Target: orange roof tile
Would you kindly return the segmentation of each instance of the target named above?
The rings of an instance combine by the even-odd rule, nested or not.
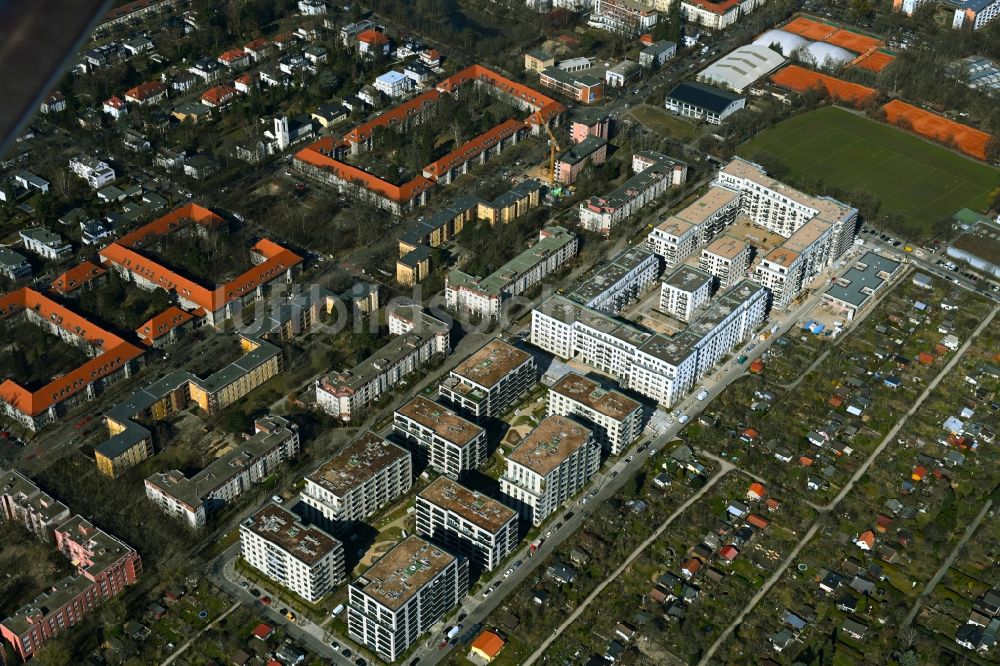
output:
[[[256,52],[267,49],[271,46],[271,41],[263,37],[259,37],[246,44],[244,48],[247,52],[252,51]]]
[[[82,261],[81,263],[69,269],[65,272],[57,277],[51,284],[51,289],[56,292],[62,295],[67,295],[80,288],[85,284],[106,274],[105,269],[89,261]]]
[[[247,52],[245,50],[235,49],[231,49],[224,52],[218,56],[218,60],[225,63],[229,63],[249,57]]]
[[[201,100],[211,105],[219,106],[239,93],[236,89],[227,85],[220,85],[209,89],[201,96]]]
[[[874,546],[875,540],[875,536],[874,531],[868,530],[858,536],[857,543],[866,545],[869,549]]]
[[[125,94],[128,97],[141,101],[165,93],[167,89],[165,84],[159,81],[150,81],[138,85],[128,90]]]
[[[520,130],[524,128],[524,123],[511,118],[463,144],[436,161],[424,167],[424,172],[430,174],[431,178],[437,179],[458,166],[478,156],[492,147],[516,134]]]
[[[755,495],[758,498],[764,498],[767,494],[767,490],[761,483],[755,482],[749,485],[748,493]]]
[[[167,290],[177,294],[207,311],[216,312],[230,302],[269,282],[279,275],[302,261],[300,256],[276,243],[263,239],[251,248],[266,259],[228,283],[208,288],[180,275],[169,268],[138,252],[143,246],[192,222],[208,226],[218,226],[223,220],[206,208],[192,203],[179,208],[128,234],[100,251],[101,260],[116,264]]]
[[[495,658],[505,645],[505,641],[492,631],[486,630],[481,633],[471,644],[471,649],[476,650],[487,656],[491,660]]]
[[[418,176],[400,186],[394,185],[363,170],[330,157],[327,153],[331,153],[334,147],[332,137],[324,137],[296,153],[295,158],[305,163],[332,171],[340,178],[349,182],[361,182],[364,187],[397,203],[407,203],[432,187],[434,182],[422,176]]]
[[[427,105],[437,101],[441,94],[436,90],[428,90],[405,102],[382,113],[373,119],[359,125],[344,135],[344,139],[353,143],[357,143],[367,140],[376,128],[393,125],[404,121],[410,114],[420,111]]]
[[[769,521],[762,517],[755,514],[750,514],[747,519],[747,521],[750,525],[758,528],[759,529],[766,529],[769,525]]]
[[[144,344],[150,346],[158,339],[168,334],[173,330],[191,321],[194,317],[189,313],[175,306],[171,306],[162,312],[156,315],[135,330],[136,334]]]
[[[0,398],[13,406],[18,410],[33,417],[38,416],[50,407],[75,395],[96,381],[121,369],[125,364],[143,354],[143,350],[90,322],[80,315],[51,300],[42,294],[29,288],[23,288],[0,297],[0,319],[13,316],[26,309],[30,309],[45,320],[101,349],[103,353],[87,361],[77,368],[53,380],[39,390],[31,392],[10,378],[0,384]]]
[[[453,92],[466,83],[472,81],[480,81],[486,83],[511,96],[530,105],[534,113],[529,117],[528,122],[533,122],[535,117],[542,122],[546,121],[553,115],[557,115],[565,110],[564,106],[554,100],[531,88],[513,81],[481,65],[475,64],[464,69],[439,83],[436,88],[442,92]]]
[[[390,42],[387,36],[381,32],[371,29],[367,29],[357,35],[357,41],[373,45],[384,45]]]
[[[125,108],[125,102],[120,98],[116,95],[114,95],[106,101],[105,104],[114,108],[119,109]]]

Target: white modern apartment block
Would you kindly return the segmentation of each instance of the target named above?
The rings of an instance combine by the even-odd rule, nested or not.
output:
[[[327,527],[332,531],[363,521],[408,492],[412,486],[412,460],[409,452],[370,431],[358,437],[315,471],[306,477],[301,499],[305,506],[305,516],[313,523]]]
[[[767,0],[727,0],[720,2],[713,0],[679,0],[681,4],[681,12],[686,22],[703,26],[711,30],[722,30],[738,22],[741,17],[747,15],[764,4]],[[674,0],[656,0],[657,8],[661,6],[669,6]]]
[[[734,221],[740,206],[740,195],[737,191],[713,185],[707,192],[691,204],[668,218],[649,233],[646,242],[649,249],[665,260],[667,269],[672,268],[694,253],[697,249],[717,236],[723,229]]]
[[[523,293],[572,259],[577,254],[578,242],[576,235],[559,226],[550,226],[540,230],[538,242],[502,266],[489,276],[482,278],[475,277],[456,269],[449,272],[446,281],[446,305],[451,309],[471,312],[484,318],[495,319],[500,317],[503,303],[513,296]]]
[[[548,394],[547,416],[559,415],[573,418],[592,430],[596,439],[603,449],[611,455],[618,455],[640,436],[643,428],[642,404],[615,390],[607,390],[595,381],[575,373],[568,373],[552,386]]]
[[[600,448],[591,430],[563,416],[547,416],[506,458],[506,469],[500,480],[501,491],[519,511],[521,518],[538,526],[563,503],[582,489],[600,467]]]
[[[439,387],[439,398],[475,420],[502,414],[534,386],[536,379],[536,366],[532,355],[498,339],[493,339],[456,367]]]
[[[469,588],[469,560],[453,555],[417,536],[410,536],[395,546],[349,586],[347,619],[350,639],[366,646],[387,662],[396,661],[423,633],[428,631],[465,596]]]
[[[213,461],[201,471],[189,478],[178,470],[152,474],[145,481],[146,496],[160,507],[166,514],[178,517],[191,527],[198,528],[205,526],[208,515],[235,499],[253,485],[273,474],[279,464],[297,454],[301,448],[298,426],[279,416],[271,415],[259,419],[255,422],[253,435]]]
[[[682,185],[686,181],[687,173],[687,165],[680,161],[652,151],[642,151],[633,155],[633,170],[636,174],[613,191],[603,196],[593,196],[579,205],[579,221],[582,228],[608,235],[617,224],[635,214],[642,208],[663,194],[669,187]]]
[[[838,257],[852,245],[855,236],[858,210],[829,197],[816,197],[805,194],[770,177],[760,165],[735,157],[718,173],[717,184],[736,190],[741,193],[740,212],[748,216],[757,225],[786,238],[790,237],[807,222],[816,218],[832,227],[831,259]]]
[[[954,8],[954,12],[952,25],[953,29],[960,29],[968,25],[974,30],[980,29],[1000,16],[1000,0],[948,0],[947,4]]]
[[[487,454],[486,432],[483,428],[461,417],[450,409],[422,396],[417,396],[394,412],[393,427],[396,433],[407,440],[414,443],[427,453],[430,467],[451,478],[456,479],[465,472],[477,468],[486,460]]]
[[[689,322],[694,318],[696,313],[708,303],[711,295],[713,280],[713,275],[697,268],[682,265],[662,280],[659,304],[660,310],[677,318],[684,322]]]
[[[387,316],[390,333],[397,336],[367,359],[350,370],[323,375],[315,383],[317,406],[325,412],[344,421],[356,419],[366,406],[375,401],[403,378],[425,366],[436,357],[450,353],[449,326],[414,305],[392,309]]]
[[[328,594],[346,578],[343,548],[340,542],[318,528],[304,526],[293,513],[274,503],[270,503],[240,523],[241,553],[245,561],[266,576],[313,604]]]
[[[831,248],[835,240],[833,235],[834,231],[832,226],[818,219],[813,219],[801,227],[779,247],[774,249],[761,259],[754,269],[753,279],[769,289],[772,295],[772,305],[775,309],[784,310],[800,295],[810,281],[835,259]]]
[[[714,276],[719,280],[718,289],[723,290],[728,289],[746,276],[750,264],[751,248],[749,244],[744,241],[724,236],[715,240],[702,250],[698,267]]]
[[[651,30],[657,21],[658,15],[649,3],[643,3],[636,0],[594,0],[592,13],[588,22],[590,26],[626,36],[633,37]]]
[[[22,241],[25,249],[46,259],[52,260],[71,255],[73,250],[72,245],[64,241],[61,236],[43,227],[35,227],[18,232]]]
[[[449,551],[466,557],[474,568],[483,571],[493,570],[515,550],[518,544],[518,520],[517,512],[497,501],[473,491],[445,477],[439,477],[418,494],[415,501],[416,521],[416,533],[433,543],[439,544]]]
[[[656,256],[643,247],[633,247],[618,254],[607,263],[588,273],[576,283],[567,289],[568,297],[586,307],[616,315],[627,304],[637,299],[645,289],[655,281],[659,273],[659,262]]]
[[[719,295],[685,331],[673,336],[650,332],[636,325],[612,318],[558,295],[548,299],[532,311],[531,340],[533,344],[562,358],[572,358],[621,381],[622,385],[669,407],[690,390],[724,355],[750,338],[766,317],[768,291],[759,285],[743,280],[728,291]]]
[[[87,155],[79,155],[69,160],[69,167],[72,172],[81,178],[85,180],[92,189],[99,189],[115,180],[116,176],[115,171],[105,162]]]

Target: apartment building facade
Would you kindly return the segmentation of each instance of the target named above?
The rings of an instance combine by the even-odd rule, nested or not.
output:
[[[608,235],[616,225],[635,214],[645,206],[663,194],[669,187],[684,184],[687,176],[687,165],[680,161],[652,151],[642,151],[633,156],[633,171],[635,175],[613,191],[603,196],[593,196],[579,204],[579,222],[582,227],[591,231]]]
[[[495,319],[500,317],[504,303],[512,297],[523,293],[576,256],[578,245],[577,236],[562,227],[550,226],[540,230],[538,242],[488,276],[477,278],[457,269],[450,271],[446,278],[445,292],[447,308],[473,313],[488,319]]]
[[[469,590],[469,564],[467,559],[453,555],[417,536],[410,536],[395,546],[348,587],[348,631],[351,639],[369,648],[386,662],[396,661],[423,633],[427,631],[461,600]]]
[[[314,386],[317,406],[328,414],[346,422],[354,420],[364,413],[366,407],[407,376],[424,367],[434,359],[450,352],[450,338],[448,325],[424,311],[418,306],[405,306],[407,314],[389,315],[390,333],[397,336],[363,362],[346,371],[329,373],[317,379]],[[403,325],[401,317],[407,318],[409,325]]]
[[[833,242],[832,248],[833,258],[838,257],[852,245],[856,230],[858,210],[829,197],[817,197],[805,194],[770,177],[761,166],[738,157],[731,160],[718,174],[716,183],[741,193],[740,212],[750,217],[754,224],[786,238],[790,237],[809,220],[816,218],[832,226]]]
[[[700,228],[682,220],[676,216],[670,216],[651,230],[646,239],[646,247],[652,252],[663,260],[667,270],[672,269],[694,252],[701,238]]]
[[[0,623],[0,634],[22,661],[27,661],[48,641],[75,625],[137,580],[142,571],[141,559],[135,549],[96,527],[80,515],[64,518],[69,513],[65,506],[52,500],[31,482],[16,472],[0,472],[0,504],[5,522],[22,524],[39,538],[49,542],[74,565],[76,572],[53,584]]]
[[[95,190],[99,189],[109,184],[115,180],[116,176],[115,171],[105,162],[96,158],[86,155],[80,155],[69,159],[69,165],[70,171],[87,182],[88,186]]]
[[[684,395],[727,353],[750,338],[763,321],[767,311],[768,293],[764,287],[747,281],[742,281],[716,298],[683,332],[673,336],[650,332],[637,325],[612,318],[558,295],[549,298],[532,311],[531,343],[562,358],[572,358],[621,381],[622,385],[669,407]]]
[[[588,22],[590,26],[625,36],[632,37],[651,31],[657,21],[658,15],[651,5],[632,0],[594,0],[592,13]]]
[[[314,603],[333,591],[334,587],[344,582],[346,575],[343,545],[318,527],[303,525],[293,513],[275,503],[269,503],[240,523],[241,555],[247,563],[266,576],[309,602]]]
[[[568,298],[586,307],[611,314],[618,314],[625,305],[637,299],[656,279],[659,273],[659,262],[654,254],[642,247],[633,247],[623,251],[611,259],[605,264],[587,273],[575,283],[566,289]]]
[[[714,185],[690,205],[670,216],[648,234],[646,242],[648,248],[663,259],[668,269],[677,265],[693,254],[696,250],[716,237],[735,220],[740,204],[740,196],[737,191]]]
[[[418,494],[415,499],[416,521],[416,533],[429,541],[440,545],[450,552],[461,555],[469,560],[470,566],[480,571],[489,571],[494,569],[516,549],[518,544],[518,516],[517,512],[497,501],[465,487],[450,479],[439,477]]]
[[[427,457],[430,467],[450,478],[456,479],[466,472],[478,468],[487,458],[486,431],[481,427],[461,417],[451,409],[421,396],[417,396],[394,412],[393,429],[397,435],[416,446],[419,453]]]
[[[547,397],[547,416],[566,416],[579,421],[593,432],[596,440],[609,455],[618,455],[640,436],[643,428],[643,409],[641,404],[618,391],[606,389],[594,380],[575,373],[568,373],[552,386]]]
[[[770,290],[772,297],[772,306],[779,310],[784,310],[801,294],[811,280],[816,276],[835,259],[832,253],[832,244],[834,240],[832,226],[818,219],[812,219],[800,228],[780,246],[770,252],[758,262],[754,269],[753,279]]]
[[[194,529],[204,527],[209,515],[233,500],[255,484],[270,476],[280,463],[296,455],[300,449],[298,426],[279,416],[271,415],[256,420],[253,435],[213,461],[198,473],[189,478],[179,470],[153,474],[145,480],[146,496],[164,512],[181,520]]]
[[[702,250],[699,260],[699,267],[714,276],[718,279],[718,289],[723,290],[730,288],[745,277],[750,266],[751,246],[744,241],[728,237],[722,237],[715,240]]]
[[[301,497],[309,521],[337,533],[341,528],[362,522],[409,491],[412,486],[413,475],[411,454],[407,451],[368,430],[305,478],[305,485]]]
[[[581,490],[598,470],[600,465],[600,448],[591,430],[564,416],[556,415],[547,417],[506,457],[506,469],[500,480],[501,492],[518,511],[521,519],[536,526],[541,524],[567,500]]]
[[[439,386],[438,393],[440,399],[477,422],[488,417],[500,416],[532,388],[536,382],[537,373],[533,355],[499,339],[493,339],[456,367]]]
[[[689,322],[694,318],[696,313],[708,303],[710,298],[714,280],[712,275],[698,268],[682,265],[662,280],[659,304],[660,311],[671,315],[684,322]]]

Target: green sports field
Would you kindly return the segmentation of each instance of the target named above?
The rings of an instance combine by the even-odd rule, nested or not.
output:
[[[852,192],[867,192],[881,200],[881,212],[899,214],[929,231],[934,223],[963,207],[983,210],[987,207],[989,194],[1000,184],[1000,171],[927,142],[903,131],[836,107],[826,107],[791,118],[763,132],[740,147],[739,154],[749,160],[760,152],[769,153],[785,164],[796,176],[817,178],[833,186]]]

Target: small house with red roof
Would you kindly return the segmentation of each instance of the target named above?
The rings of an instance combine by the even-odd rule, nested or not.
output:
[[[435,49],[431,48],[421,52],[419,58],[422,64],[430,68],[438,68],[441,64],[441,54]]]
[[[756,359],[749,365],[749,372],[753,374],[761,374],[765,366],[764,362],[760,359]]]
[[[719,555],[722,560],[727,563],[730,563],[735,560],[739,553],[738,549],[733,545],[726,545],[719,551]]]
[[[103,112],[108,114],[117,119],[127,115],[127,103],[116,95],[114,95],[103,103]]]
[[[769,525],[769,520],[755,514],[750,514],[747,518],[747,523],[753,527],[761,530],[766,529]]]
[[[876,530],[880,533],[885,533],[890,525],[892,524],[892,520],[890,517],[883,514],[878,514],[876,521]]]
[[[646,33],[648,34],[643,34],[639,36],[639,40],[642,44],[646,46],[650,46],[654,43],[654,39],[652,34]]]
[[[125,102],[134,103],[140,105],[149,105],[154,104],[166,98],[168,92],[167,87],[163,82],[154,80],[140,84],[126,91],[125,96]]]
[[[98,283],[106,278],[107,271],[102,267],[85,260],[61,274],[51,284],[51,289],[62,296],[74,295],[83,287],[91,288]]]
[[[265,623],[259,623],[252,632],[252,635],[256,638],[265,641],[272,636],[274,632],[274,628]]]
[[[294,33],[289,32],[278,35],[274,37],[273,42],[279,51],[284,51],[289,49],[298,43],[299,39]]]
[[[681,573],[686,578],[692,578],[700,570],[703,565],[701,561],[696,558],[689,558],[681,567]]]
[[[764,504],[768,511],[773,512],[780,508],[780,502],[772,498],[768,498]]]
[[[237,77],[234,81],[234,86],[237,91],[243,94],[250,94],[257,86],[258,79],[256,72],[247,72]]]
[[[367,29],[357,35],[357,47],[359,55],[372,56],[379,54],[388,55],[391,49],[389,39],[384,33],[371,29]]]
[[[244,45],[244,51],[249,54],[253,61],[258,62],[264,59],[270,55],[274,48],[270,40],[262,37],[259,37]]]
[[[928,470],[924,466],[920,465],[916,465],[913,469],[911,475],[911,479],[914,481],[923,481],[927,474]]]
[[[875,541],[875,535],[873,531],[869,530],[860,534],[854,539],[854,543],[863,551],[870,551],[874,547]]]
[[[236,97],[239,92],[234,88],[227,85],[220,85],[207,90],[201,97],[201,102],[205,105],[211,108],[222,108],[229,105]]]
[[[760,482],[755,482],[749,485],[747,493],[747,501],[757,501],[765,498],[767,494],[766,488]]]
[[[740,440],[746,443],[752,443],[759,438],[760,434],[757,430],[751,427],[748,427],[741,433]]]
[[[223,65],[234,71],[238,71],[244,69],[250,65],[252,56],[243,49],[231,49],[224,52],[217,57],[218,62]]]

